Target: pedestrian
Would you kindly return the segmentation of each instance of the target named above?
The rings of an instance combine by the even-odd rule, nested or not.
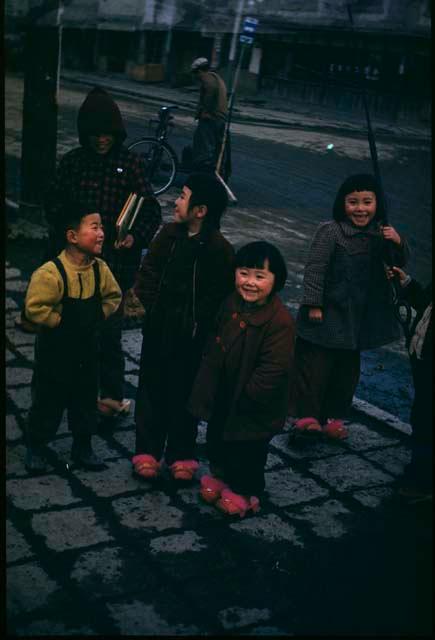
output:
[[[265,486],[264,472],[270,439],[281,430],[288,415],[295,330],[294,320],[276,293],[283,288],[288,274],[284,260],[276,247],[265,241],[257,241],[245,245],[236,254],[235,290],[223,303],[218,315],[215,328],[207,344],[203,360],[194,384],[188,407],[192,414],[208,421],[206,442],[211,474],[202,477],[200,494],[204,500],[215,505],[226,514],[243,517],[248,511],[258,511]]]
[[[45,447],[57,432],[64,410],[68,411],[68,422],[73,438],[71,455],[74,462],[88,469],[100,469],[105,466],[93,451],[91,439],[96,429],[96,418],[98,385],[97,331],[121,304],[121,290],[108,266],[101,258],[104,235],[101,217],[94,207],[68,202],[62,212],[63,223],[58,220],[58,229],[63,228],[64,248],[56,258],[43,264],[32,274],[25,300],[25,313],[27,318],[39,328],[36,336],[34,370],[32,380],[32,402],[25,431],[27,448],[25,466],[31,473],[48,471]]]
[[[224,136],[227,116],[227,91],[223,79],[215,72],[210,70],[208,58],[201,57],[194,60],[191,66],[192,75],[198,80],[200,87],[200,95],[195,117],[198,122],[194,135],[192,154],[194,171],[200,171],[215,172]]]
[[[56,228],[61,215],[62,203],[66,196],[74,201],[94,199],[101,216],[105,232],[103,256],[121,287],[124,299],[118,309],[105,324],[100,337],[100,388],[99,411],[107,416],[116,416],[128,411],[129,401],[124,400],[124,372],[125,366],[121,343],[125,296],[134,283],[134,276],[139,267],[142,253],[148,246],[161,222],[160,206],[144,176],[144,172],[138,155],[127,150],[123,143],[127,135],[119,108],[110,95],[102,87],[95,87],[89,93],[79,109],[77,123],[80,146],[65,154],[60,162],[55,179],[46,197],[45,206],[47,220],[52,230],[47,260],[57,255],[59,247],[55,247]],[[121,242],[117,242],[116,220],[131,191],[145,198],[132,229]]]
[[[347,437],[349,432],[342,422],[351,406],[353,396],[360,377],[360,354],[362,350],[373,349],[399,339],[401,335],[393,304],[391,286],[387,278],[385,265],[391,252],[395,264],[405,265],[409,252],[406,241],[393,227],[384,224],[384,209],[379,187],[374,177],[367,173],[349,176],[339,188],[333,207],[333,220],[320,224],[313,238],[305,268],[302,301],[297,317],[297,336],[295,348],[296,378],[294,389],[293,414],[298,418],[294,425],[296,432],[316,433],[339,439]]]
[[[136,450],[132,462],[135,474],[148,479],[159,476],[162,454],[175,480],[191,480],[198,466],[195,453],[198,420],[189,414],[185,407],[200,360],[205,338],[211,327],[220,303],[232,289],[234,274],[234,252],[231,245],[220,232],[220,219],[227,205],[227,195],[224,187],[214,175],[197,173],[188,177],[175,204],[173,222],[165,224],[151,244],[138,272],[134,290],[146,310],[135,415],[136,427]]]
[[[412,500],[431,498],[432,492],[433,413],[432,406],[433,388],[432,313],[432,281],[425,287],[398,267],[393,266],[388,274],[392,277],[398,276],[401,287],[399,295],[406,300],[417,311],[411,328],[408,346],[415,392],[410,417],[410,422],[412,427],[411,442],[411,460],[401,480],[401,495]]]

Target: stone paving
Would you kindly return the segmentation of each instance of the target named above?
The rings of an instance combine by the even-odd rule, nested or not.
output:
[[[394,493],[394,485],[410,458],[408,435],[355,408],[349,425],[350,435],[345,442],[317,442],[289,439],[289,426],[272,440],[267,465],[267,494],[258,516],[230,522],[211,506],[199,502],[197,484],[177,488],[167,475],[154,486],[132,477],[130,461],[134,446],[134,427],[132,415],[110,426],[103,422],[94,438],[96,451],[107,461],[107,470],[91,472],[68,467],[71,437],[64,419],[49,451],[53,472],[31,478],[24,468],[23,427],[31,401],[30,390],[34,336],[17,331],[12,323],[22,303],[27,278],[14,264],[6,263],[6,372],[7,394],[6,414],[7,576],[7,607],[10,633],[21,636],[68,635],[292,635],[297,617],[291,595],[293,569],[317,548],[326,555],[331,546],[353,533],[374,512],[381,512]],[[123,342],[127,365],[126,395],[134,398],[139,366],[140,330],[125,330]],[[200,465],[199,476],[207,472],[204,448],[205,423],[200,425],[198,440]],[[268,584],[268,589],[246,588],[248,583]]]

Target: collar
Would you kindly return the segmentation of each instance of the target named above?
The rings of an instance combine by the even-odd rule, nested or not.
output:
[[[247,325],[260,326],[270,321],[273,316],[277,314],[282,305],[282,304],[277,294],[274,294],[269,301],[265,304],[247,312],[242,300],[237,292],[233,292],[228,300],[228,308],[231,314],[237,314]]]

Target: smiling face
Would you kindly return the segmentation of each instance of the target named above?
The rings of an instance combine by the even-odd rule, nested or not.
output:
[[[104,233],[100,215],[99,213],[90,213],[82,218],[80,224],[77,229],[69,229],[67,237],[70,243],[74,245],[77,250],[81,253],[92,256],[101,256],[104,239]]]
[[[253,303],[260,306],[265,304],[273,289],[275,281],[275,275],[269,269],[269,261],[266,259],[262,268],[254,267],[255,268],[241,267],[236,268],[235,283],[236,290],[245,302]]]
[[[346,195],[344,201],[345,214],[352,223],[357,227],[364,227],[369,224],[376,214],[376,207],[377,205],[375,192],[371,191],[355,191]]]
[[[104,155],[110,151],[114,143],[114,136],[109,134],[101,134],[97,135],[89,135],[89,143],[92,150],[96,153],[100,155]]]

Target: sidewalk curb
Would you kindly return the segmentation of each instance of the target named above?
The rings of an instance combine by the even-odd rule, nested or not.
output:
[[[402,421],[398,418],[387,412],[361,399],[354,397],[352,407],[359,412],[384,424],[389,427],[390,427],[407,435],[412,435],[412,429],[411,425]]]

